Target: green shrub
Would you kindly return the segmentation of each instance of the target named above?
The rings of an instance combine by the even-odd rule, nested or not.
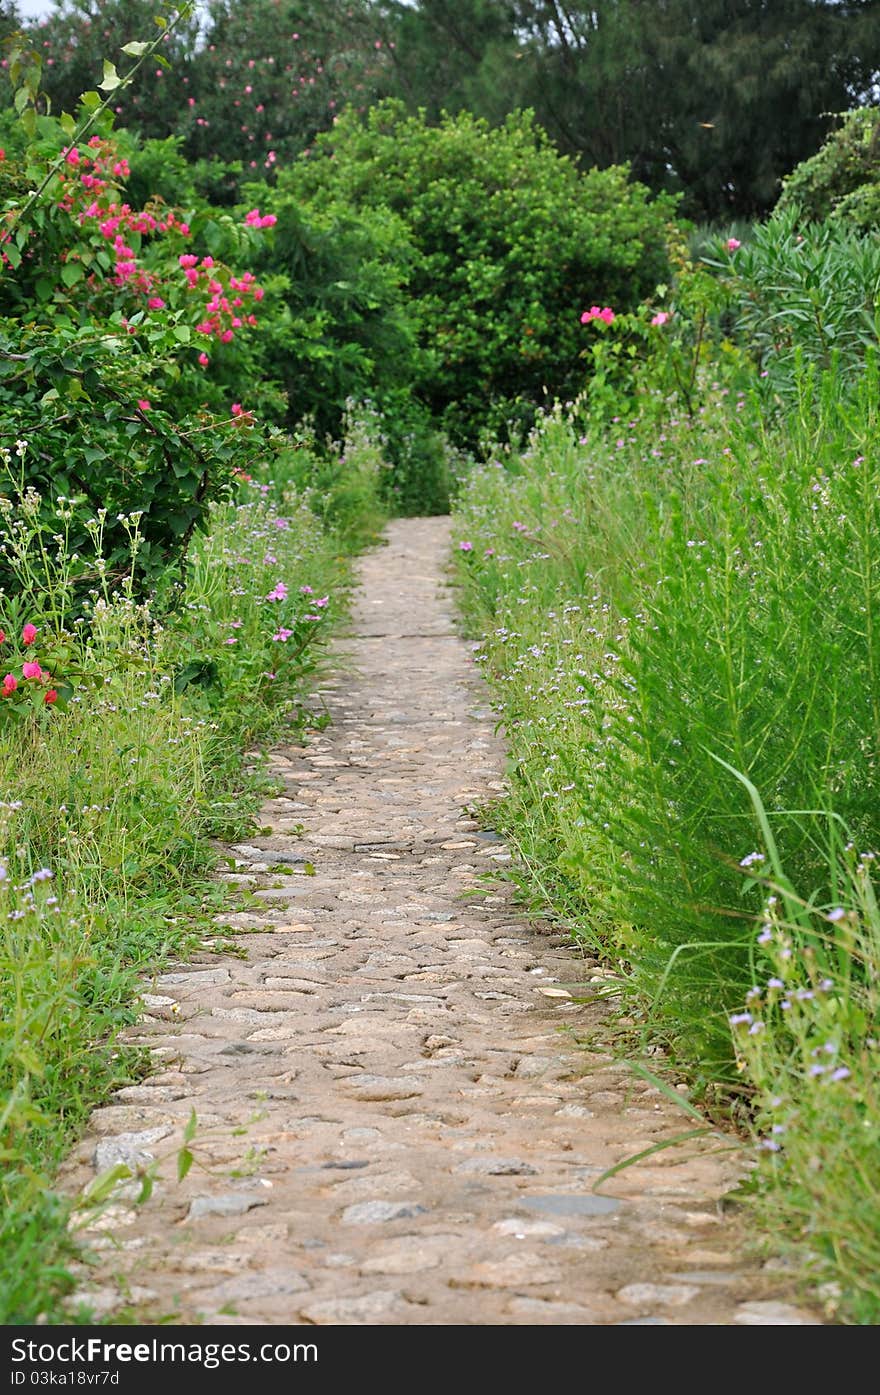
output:
[[[875,229],[880,223],[880,108],[867,106],[842,114],[841,124],[831,133],[817,153],[797,166],[783,181],[783,189],[777,207],[778,212],[790,212],[803,221],[813,223],[830,218],[862,231]]]
[[[6,493],[34,488],[50,511],[59,496],[73,502],[70,551],[90,554],[89,521],[104,509],[103,554],[111,569],[128,567],[128,537],[116,515],[141,514],[138,571],[153,585],[167,566],[180,561],[211,500],[229,492],[234,471],[254,461],[253,410],[277,410],[282,400],[265,374],[252,341],[263,291],[251,272],[235,270],[265,234],[268,223],[254,211],[238,220],[202,207],[189,214],[153,198],[140,210],[125,202],[127,160],[106,123],[81,148],[70,142],[66,123],[37,116],[31,138],[18,132],[19,151],[0,161],[0,205],[4,262],[0,279],[0,430],[6,440],[27,439],[29,448],[0,487]],[[246,405],[236,401],[242,382],[250,385]]]
[[[703,258],[720,272],[728,293],[735,336],[759,364],[766,389],[765,406],[771,406],[773,394],[789,403],[796,397],[799,365],[835,370],[849,385],[861,379],[867,352],[877,346],[880,335],[877,307],[880,302],[880,245],[874,234],[857,232],[838,219],[807,224],[791,206],[753,229],[748,239],[729,252],[723,245]]]
[[[651,200],[644,186],[629,182],[624,167],[581,173],[571,161],[558,155],[528,113],[512,116],[497,130],[465,113],[429,127],[423,117],[408,116],[400,103],[384,101],[362,117],[350,111],[316,142],[315,152],[279,174],[279,189],[311,206],[329,200],[363,209],[389,209],[407,229],[415,254],[407,279],[422,350],[413,378],[414,394],[457,445],[474,446],[486,430],[505,432],[528,426],[547,397],[576,397],[584,381],[582,310],[594,301],[631,311],[667,274],[665,235],[674,204],[666,199]]]

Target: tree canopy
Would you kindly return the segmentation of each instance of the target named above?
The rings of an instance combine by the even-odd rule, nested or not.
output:
[[[709,220],[760,215],[774,204],[783,177],[817,150],[830,127],[830,116],[874,100],[880,65],[880,0],[590,0],[247,0],[208,0],[200,19],[181,26],[167,44],[171,68],[150,70],[119,97],[118,120],[148,136],[179,135],[188,158],[214,155],[268,175],[312,145],[346,106],[363,111],[379,98],[393,96],[432,122],[465,109],[497,125],[512,111],[531,108],[556,145],[586,167],[629,163],[635,175],[654,189],[683,191],[685,213]],[[155,0],[58,0],[50,18],[30,28],[44,61],[44,85],[56,109],[70,110],[122,44],[152,30]],[[0,4],[0,32],[15,19],[15,4]]]

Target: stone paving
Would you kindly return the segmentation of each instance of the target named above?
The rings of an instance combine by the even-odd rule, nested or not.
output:
[[[592,1191],[602,1170],[692,1125],[666,1096],[616,1064],[602,1045],[606,1008],[579,1000],[602,986],[604,970],[514,908],[503,885],[484,878],[510,857],[496,836],[480,830],[470,811],[502,789],[503,747],[443,582],[448,546],[447,519],[393,522],[386,545],[362,559],[351,634],[338,642],[335,674],[321,689],[332,723],[303,747],[281,747],[270,760],[284,793],[268,801],[252,838],[230,849],[230,880],[254,891],[255,909],[222,918],[241,932],[241,956],[208,954],[146,986],[143,1019],[129,1037],[151,1047],[156,1073],[99,1110],[65,1170],[70,1191],[116,1161],[159,1168],[151,1200],[135,1208],[129,1182],[85,1231],[96,1265],[83,1273],[82,1294],[101,1316],[128,1302],[147,1320],[170,1316],[174,1323],[435,1325],[802,1324],[820,1320],[793,1302],[786,1275],[746,1255],[740,1219],[718,1204],[736,1177],[737,1155],[704,1142],[664,1150]],[[198,1117],[194,1166],[181,1184],[174,1180],[182,1130],[193,1109]]]

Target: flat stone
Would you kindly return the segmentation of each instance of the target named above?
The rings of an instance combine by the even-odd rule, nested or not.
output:
[[[518,1251],[495,1260],[489,1260],[473,1265],[469,1269],[451,1277],[449,1281],[453,1287],[526,1287],[558,1282],[562,1272],[558,1265],[547,1262],[546,1258],[534,1251]]]
[[[310,1285],[303,1275],[292,1269],[273,1267],[261,1271],[231,1278],[206,1291],[199,1291],[199,1302],[222,1306],[231,1303],[252,1301],[298,1293],[308,1290]]]
[[[455,1173],[500,1176],[537,1175],[538,1169],[521,1159],[479,1156],[467,1160],[459,1164],[453,1169]]]
[[[253,1194],[237,1193],[228,1193],[211,1196],[197,1197],[191,1202],[186,1220],[190,1221],[212,1216],[231,1216],[244,1214],[252,1209],[268,1204],[268,1198]]]
[[[100,1172],[117,1165],[125,1165],[134,1170],[154,1160],[154,1154],[149,1151],[149,1146],[168,1136],[171,1131],[170,1127],[161,1125],[144,1131],[125,1133],[103,1139],[97,1143],[93,1156],[93,1163],[96,1171]]]
[[[572,1215],[591,1216],[608,1214],[618,1209],[621,1203],[616,1199],[589,1193],[587,1194],[550,1194],[534,1196],[522,1196],[517,1199],[517,1204],[528,1209],[552,1215]]]
[[[401,1100],[421,1095],[424,1091],[424,1085],[411,1077],[388,1077],[373,1075],[359,1075],[345,1079],[345,1089],[355,1094],[358,1098],[369,1101]]]
[[[215,968],[206,970],[190,970],[163,974],[156,980],[159,987],[183,986],[198,988],[225,983],[230,980],[230,971],[225,968]]]
[[[378,1200],[371,1200],[356,1203],[347,1207],[341,1214],[341,1221],[346,1224],[368,1224],[381,1223],[399,1219],[411,1218],[425,1213],[426,1208],[415,1201],[409,1200],[396,1201]]]
[[[391,1321],[391,1314],[402,1306],[402,1295],[396,1291],[377,1291],[372,1293],[346,1298],[331,1298],[313,1301],[299,1308],[299,1316],[307,1322],[317,1325],[370,1325]]]
[[[823,1325],[820,1319],[790,1304],[779,1301],[769,1300],[765,1301],[751,1301],[739,1306],[734,1315],[734,1322],[741,1325]]]
[[[640,1282],[626,1285],[615,1292],[618,1300],[632,1306],[642,1307],[657,1304],[664,1306],[681,1306],[690,1302],[700,1294],[700,1288],[695,1285]]]
[[[467,1240],[455,1234],[426,1236],[403,1236],[360,1265],[361,1272],[394,1275],[412,1274],[435,1268],[444,1260],[448,1260],[456,1247],[467,1246]]]
[[[520,1217],[510,1217],[493,1224],[492,1229],[503,1236],[513,1236],[518,1239],[533,1238],[549,1239],[563,1236],[567,1233],[563,1227],[548,1221],[533,1220]]]

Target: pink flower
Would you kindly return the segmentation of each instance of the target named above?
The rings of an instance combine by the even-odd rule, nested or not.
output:
[[[231,412],[232,416],[239,417],[245,414],[241,404],[236,402],[231,405]]]
[[[655,326],[664,326],[671,317],[671,312],[659,311],[651,320],[651,324]]]
[[[461,541],[459,544],[459,549],[463,552],[469,552],[473,550],[473,544],[469,541]]]
[[[288,593],[288,589],[286,585],[283,581],[279,581],[270,593],[267,594],[266,599],[272,601],[280,601],[286,599]]]
[[[28,623],[23,627],[22,634],[22,641],[27,647],[35,642],[37,635],[37,629],[32,623]]]
[[[42,675],[41,664],[30,661],[24,663],[22,669],[23,677],[28,680],[33,679],[39,679]]]
[[[741,247],[741,241],[731,236],[727,241],[726,245],[729,252],[733,252]]]
[[[179,226],[179,230],[181,234],[185,237],[190,236],[190,228],[188,224],[182,221]]]
[[[198,356],[198,360],[199,364],[203,367],[207,367],[210,362],[209,356],[205,352],[201,352]]]
[[[10,673],[3,678],[2,692],[2,696],[8,696],[17,689],[18,685],[16,678]]]
[[[6,639],[5,631],[0,628],[0,644],[4,643]]]
[[[299,588],[302,595],[310,595],[314,594],[312,587],[308,585],[304,585]]]
[[[148,304],[148,309],[155,310],[165,308],[166,304],[162,298],[157,296],[149,297]]]
[[[273,636],[273,641],[280,642],[285,642],[293,635],[294,631],[283,627],[280,627],[278,631]]]
[[[198,258],[193,254],[181,254],[178,258],[179,265],[183,268],[194,268],[198,263]]]
[[[57,702],[58,694],[55,689],[50,689],[45,693],[44,702],[47,705],[52,705]]]
[[[147,399],[138,399],[137,405],[140,411],[146,412],[151,410],[151,402]]]
[[[76,146],[65,150],[65,160],[67,164],[74,167],[78,165],[80,161],[80,156]]]
[[[316,608],[322,608],[326,607],[329,603],[329,595],[322,598],[315,600],[313,603]]]
[[[588,311],[583,312],[580,318],[581,323],[586,324],[596,320],[600,320],[610,325],[615,321],[615,314],[610,307],[601,308],[596,305],[592,305]]]
[[[221,333],[219,337],[221,342],[226,343],[231,342],[234,337],[234,331],[231,329],[227,329]]]

